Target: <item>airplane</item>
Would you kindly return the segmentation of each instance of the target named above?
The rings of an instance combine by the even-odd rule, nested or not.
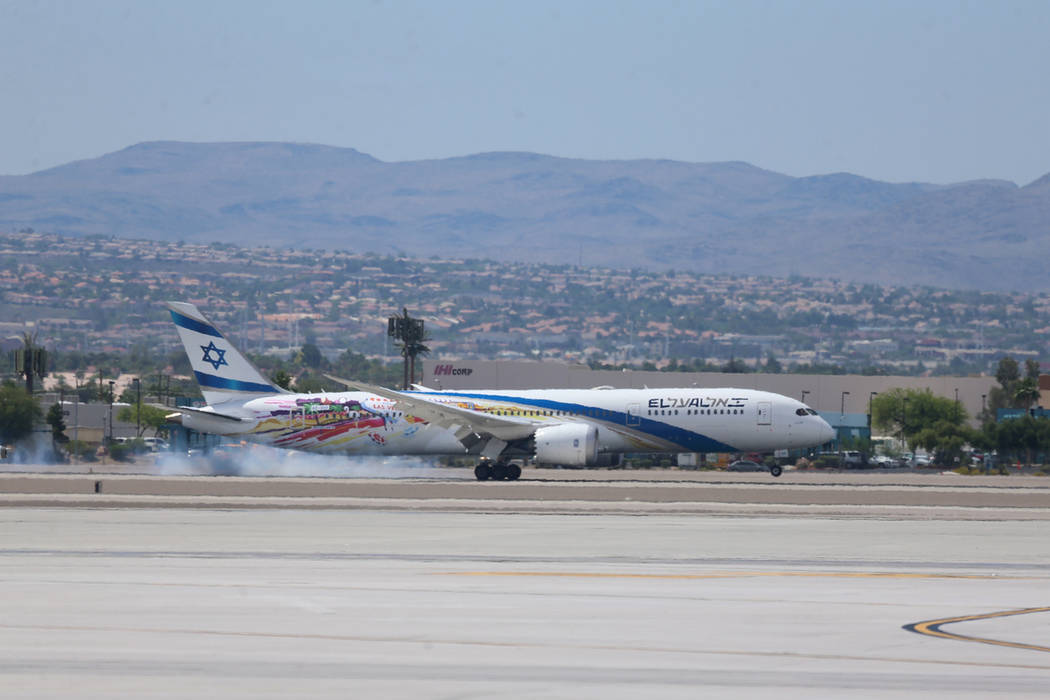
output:
[[[195,305],[184,302],[166,302],[207,406],[199,408],[178,407],[173,419],[190,429],[279,447],[325,453],[392,455],[472,455],[480,458],[474,471],[477,480],[518,480],[522,471],[513,458],[531,458],[538,464],[580,467],[610,465],[623,454],[700,452],[711,453],[760,452],[821,445],[833,439],[836,432],[814,410],[798,400],[770,392],[736,388],[489,390],[435,390],[417,386],[411,391],[397,391],[327,375],[330,380],[349,386],[350,391],[293,393],[268,380]],[[781,467],[773,466],[770,474],[780,476]]]

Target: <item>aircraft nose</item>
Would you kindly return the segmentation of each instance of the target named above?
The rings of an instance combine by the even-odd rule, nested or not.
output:
[[[823,444],[834,440],[836,436],[836,430],[825,420],[821,419],[821,425],[818,432],[820,444]]]

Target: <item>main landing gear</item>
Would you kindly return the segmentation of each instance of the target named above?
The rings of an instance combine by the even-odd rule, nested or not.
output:
[[[497,480],[517,480],[521,474],[521,467],[515,464],[501,461],[493,462],[486,460],[482,460],[474,469],[475,476],[478,481],[485,481],[490,479]]]

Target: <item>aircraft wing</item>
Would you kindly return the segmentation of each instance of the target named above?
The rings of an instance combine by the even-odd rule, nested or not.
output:
[[[394,401],[402,411],[444,428],[465,428],[471,432],[494,437],[506,441],[510,441],[530,437],[539,425],[527,419],[494,416],[446,404],[438,403],[396,391],[326,374],[327,378],[357,390],[372,393]]]
[[[208,410],[203,410],[195,408],[183,406],[176,407],[177,413],[169,414],[169,416],[178,415],[185,413],[191,413],[209,417],[221,419],[234,422],[241,422],[244,420],[239,417],[228,415]]]

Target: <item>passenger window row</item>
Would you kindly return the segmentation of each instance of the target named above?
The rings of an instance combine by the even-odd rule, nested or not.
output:
[[[687,409],[684,415],[740,415],[744,414],[744,409]],[[647,415],[679,415],[679,409],[649,409]]]

